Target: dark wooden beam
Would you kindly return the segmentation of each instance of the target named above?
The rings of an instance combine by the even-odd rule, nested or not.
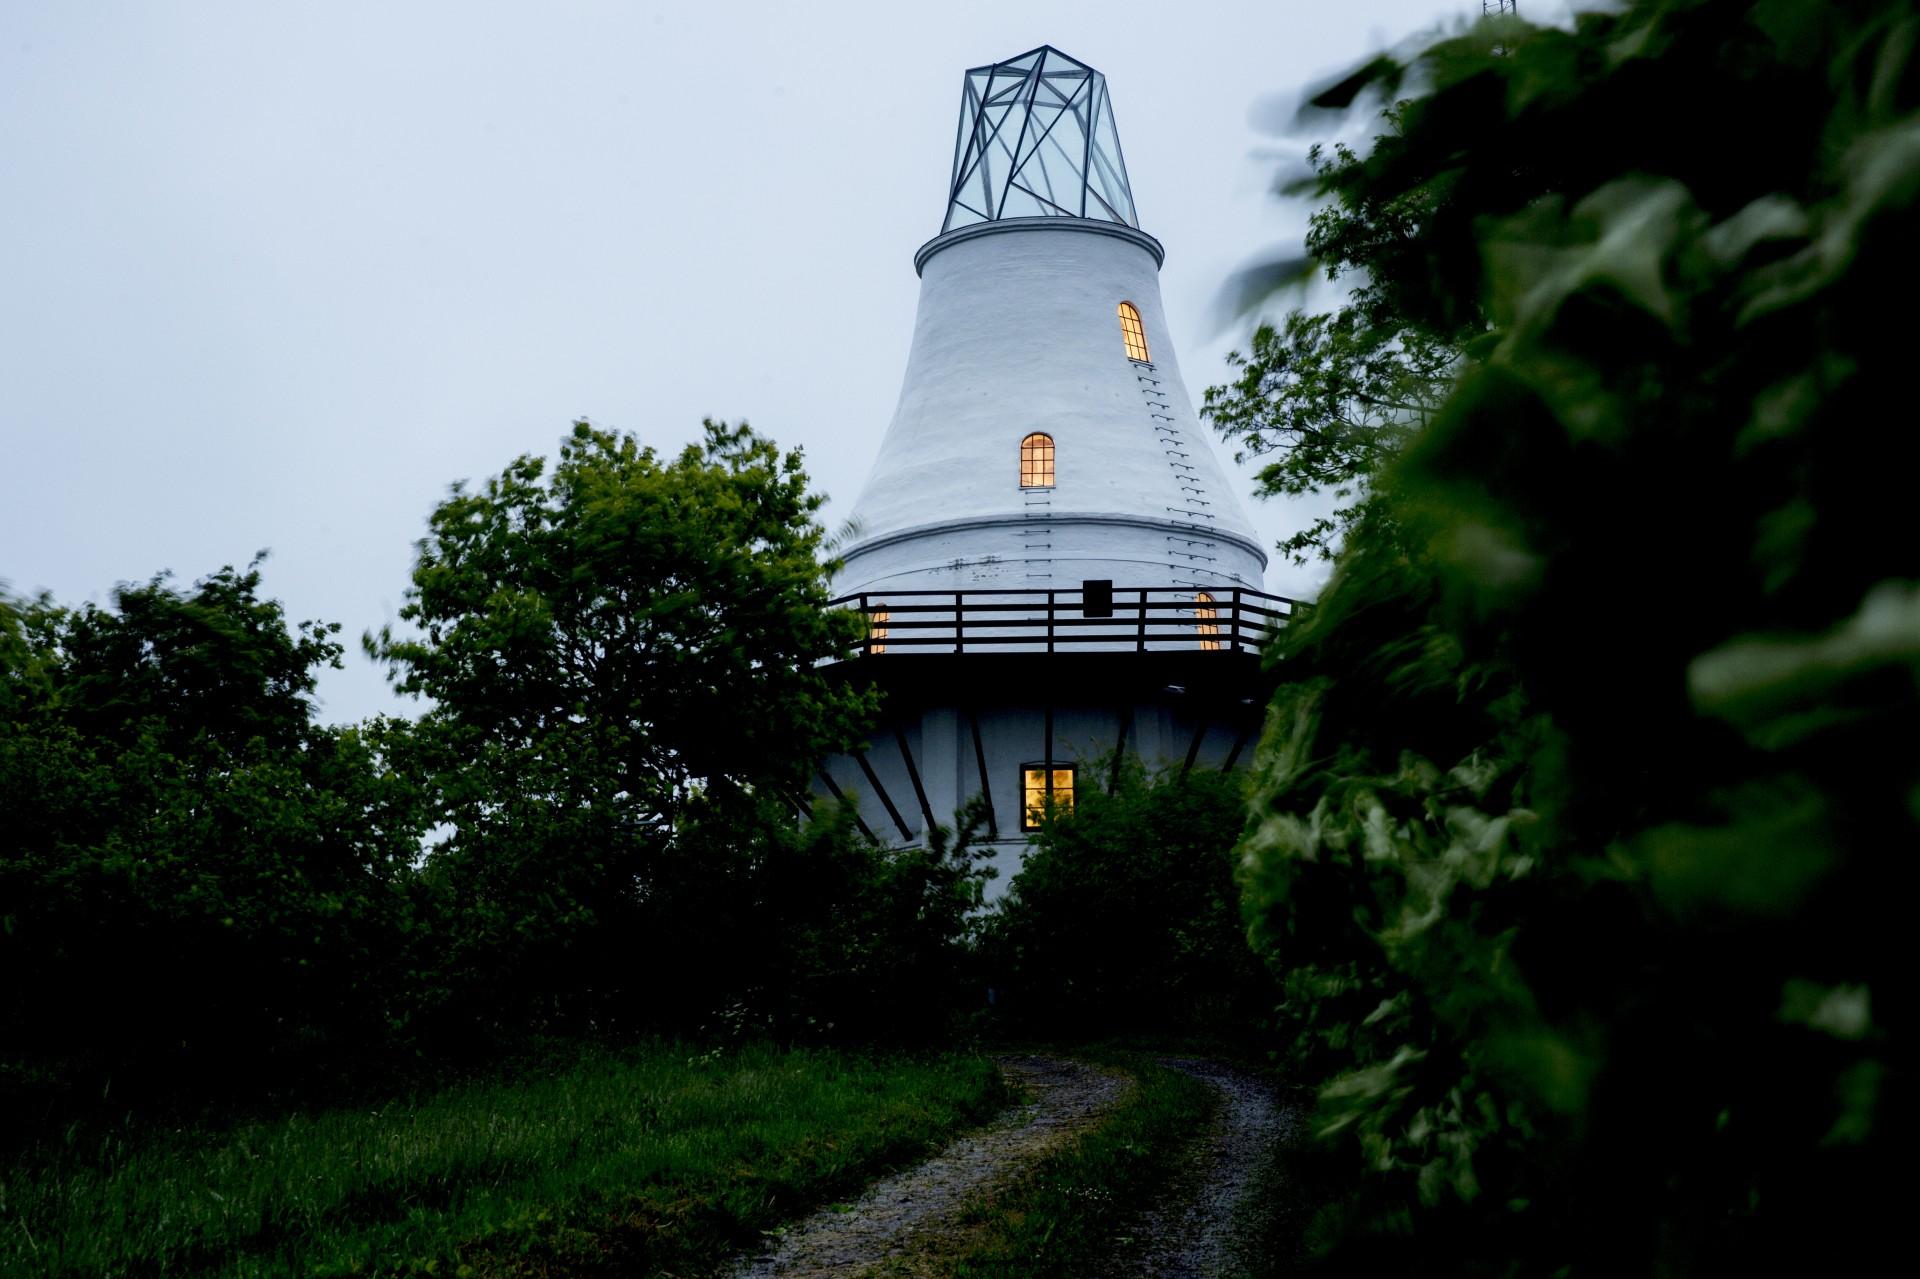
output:
[[[867,825],[859,813],[857,805],[848,803],[847,798],[825,769],[821,769],[818,775],[832,797],[854,815],[856,823],[863,834],[869,839],[876,839],[874,833]]]
[[[909,840],[913,837],[910,829],[871,766],[864,751],[855,751],[854,758],[891,817],[903,840]]]
[[[985,799],[990,837],[998,839],[997,816],[992,797],[992,789],[975,707],[968,706],[967,713],[980,781],[982,795]]]
[[[1130,701],[1122,705],[1117,739],[1109,783],[1109,796],[1116,793],[1125,754],[1127,742],[1133,722],[1133,709]]]
[[[921,778],[911,754],[904,732],[896,722],[893,732],[925,822],[924,831],[929,837],[936,824]]]
[[[1230,772],[1234,767],[1240,755],[1252,732],[1252,726],[1248,724],[1243,724],[1222,767],[1222,772]]]
[[[1198,722],[1180,774],[1183,779],[1189,774],[1197,758],[1198,753],[1209,725],[1203,716]]]

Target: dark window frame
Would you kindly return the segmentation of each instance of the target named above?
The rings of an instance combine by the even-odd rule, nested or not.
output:
[[[1022,831],[1030,834],[1043,828],[1045,820],[1045,796],[1066,795],[1064,803],[1056,799],[1053,808],[1054,813],[1071,812],[1076,807],[1079,778],[1077,764],[1071,761],[1034,760],[1021,764],[1016,788]],[[1046,773],[1050,767],[1052,777],[1065,772],[1067,780],[1064,792],[1056,781],[1049,785],[1043,783],[1043,808],[1041,820],[1035,820],[1030,806],[1027,776],[1029,772]]]

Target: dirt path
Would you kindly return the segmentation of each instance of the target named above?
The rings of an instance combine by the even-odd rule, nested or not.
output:
[[[1242,1209],[1272,1153],[1295,1136],[1302,1117],[1279,1099],[1271,1085],[1250,1074],[1216,1062],[1191,1059],[1162,1059],[1161,1064],[1207,1083],[1222,1095],[1214,1126],[1191,1145],[1188,1162],[1165,1201],[1134,1227],[1116,1259],[1112,1274],[1174,1279],[1228,1279],[1249,1269],[1240,1256],[1236,1229]]]
[[[788,1228],[769,1251],[742,1263],[732,1271],[733,1279],[814,1279],[865,1274],[908,1251],[917,1240],[948,1223],[972,1196],[1006,1181],[1078,1133],[1098,1123],[1134,1086],[1132,1079],[1078,1062],[1042,1057],[999,1058],[1001,1069],[1032,1098],[986,1129],[957,1140],[928,1162],[879,1182],[850,1206],[826,1209]]]

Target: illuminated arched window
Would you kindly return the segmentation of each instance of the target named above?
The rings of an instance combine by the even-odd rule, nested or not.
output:
[[[1055,483],[1055,449],[1052,437],[1038,432],[1027,435],[1021,442],[1020,459],[1020,487],[1025,488],[1053,487]]]
[[[869,611],[869,631],[866,651],[869,655],[885,653],[887,647],[885,642],[889,636],[890,609],[883,607],[876,607]]]
[[[1215,599],[1208,591],[1196,592],[1194,613],[1196,620],[1196,630],[1200,638],[1199,647],[1204,651],[1218,651],[1222,648],[1217,620],[1218,614]]]
[[[1140,313],[1132,303],[1123,301],[1118,306],[1118,314],[1127,355],[1130,360],[1148,362],[1150,357]]]

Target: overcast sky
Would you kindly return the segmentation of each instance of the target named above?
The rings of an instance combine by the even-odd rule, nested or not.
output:
[[[1162,288],[1185,376],[1197,400],[1244,332],[1219,328],[1213,302],[1226,276],[1262,251],[1296,241],[1305,217],[1268,196],[1279,141],[1254,126],[1303,87],[1419,29],[1479,8],[1478,0],[1136,4],[1011,2],[834,4],[424,3],[5,0],[0,23],[0,582],[76,604],[168,568],[187,581],[270,547],[265,587],[295,615],[343,622],[349,667],[323,681],[323,717],[342,721],[397,707],[356,638],[395,618],[425,516],[454,479],[482,479],[522,452],[548,453],[579,415],[670,450],[693,438],[703,415],[742,420],[807,453],[814,478],[842,515],[856,496],[899,393],[918,292],[911,254],[939,229],[963,71],[1049,42],[1107,74],[1142,226],[1167,246]],[[1269,544],[1292,530],[1298,515],[1264,502],[1249,510]],[[1274,565],[1269,589],[1311,594],[1319,574]]]

